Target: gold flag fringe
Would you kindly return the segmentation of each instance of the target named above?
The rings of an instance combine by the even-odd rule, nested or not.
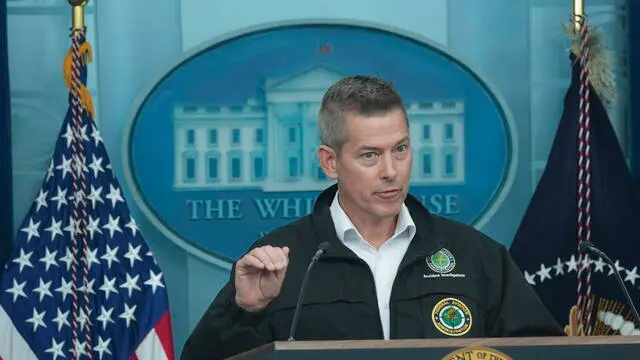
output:
[[[591,334],[586,334],[581,325],[586,322],[586,304],[583,308],[582,313],[583,315],[581,321],[578,317],[578,308],[576,304],[572,306],[569,313],[569,323],[564,327],[564,331],[567,336],[604,336],[621,335],[620,329],[613,329],[610,324],[605,324],[600,318],[599,314],[602,312],[609,312],[613,314],[622,316],[623,321],[628,321],[634,323],[633,315],[628,307],[619,301],[603,298],[598,298],[598,303],[594,313],[595,319],[593,330]],[[594,294],[591,295],[592,300],[596,300]]]
[[[80,84],[79,94],[80,102],[93,120],[95,117],[95,111],[90,93],[84,84]],[[65,57],[63,65],[63,72],[66,85],[69,91],[73,91],[71,86],[72,82],[72,72],[73,52],[73,48],[70,48]],[[93,61],[93,53],[89,42],[85,42],[79,48],[80,56],[83,66]]]
[[[587,66],[591,85],[603,102],[606,105],[614,101],[616,97],[614,74],[611,70],[611,62],[602,42],[598,29],[590,24],[588,29],[589,33],[586,45],[588,47]],[[577,57],[576,61],[579,61],[581,44],[580,38],[580,34],[573,24],[564,24],[564,33],[571,39],[571,44],[570,51]]]

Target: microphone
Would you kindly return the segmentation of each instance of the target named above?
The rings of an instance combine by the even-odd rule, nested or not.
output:
[[[596,247],[590,242],[583,241],[578,244],[578,250],[581,252],[589,252],[604,259],[608,264],[611,268],[614,273],[617,280],[625,296],[626,300],[630,306],[634,317],[635,322],[640,326],[640,316],[637,310],[633,301],[630,296],[622,278],[617,270],[615,265],[613,261],[601,250]]]
[[[324,242],[319,245],[317,250],[307,268],[301,285],[300,292],[290,330],[289,337],[288,341],[294,341],[294,335],[298,320],[302,302],[305,293],[310,271],[313,266],[320,258],[326,251],[330,246],[329,242]]]

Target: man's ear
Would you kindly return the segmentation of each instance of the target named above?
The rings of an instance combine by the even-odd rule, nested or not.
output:
[[[323,171],[327,177],[335,180],[338,176],[336,171],[337,155],[334,150],[329,147],[325,145],[322,145],[317,149],[319,162],[321,167]]]

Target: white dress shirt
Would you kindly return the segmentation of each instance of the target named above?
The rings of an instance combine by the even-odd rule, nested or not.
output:
[[[338,194],[337,192],[329,209],[335,226],[337,237],[352,251],[369,265],[374,277],[380,316],[385,340],[390,338],[389,331],[390,324],[389,315],[389,300],[394,280],[400,263],[416,231],[415,225],[405,204],[402,205],[394,234],[378,249],[366,242],[343,210],[338,201]]]

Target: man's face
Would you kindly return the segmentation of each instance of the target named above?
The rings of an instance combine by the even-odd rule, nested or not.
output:
[[[341,205],[350,216],[375,220],[392,217],[398,214],[408,192],[412,161],[412,154],[410,146],[408,129],[402,109],[397,109],[384,114],[367,117],[355,114],[347,114],[345,119],[348,139],[338,156],[329,148],[320,149],[319,154],[322,162],[327,164],[324,168],[329,178],[338,178],[340,193],[339,197]]]

